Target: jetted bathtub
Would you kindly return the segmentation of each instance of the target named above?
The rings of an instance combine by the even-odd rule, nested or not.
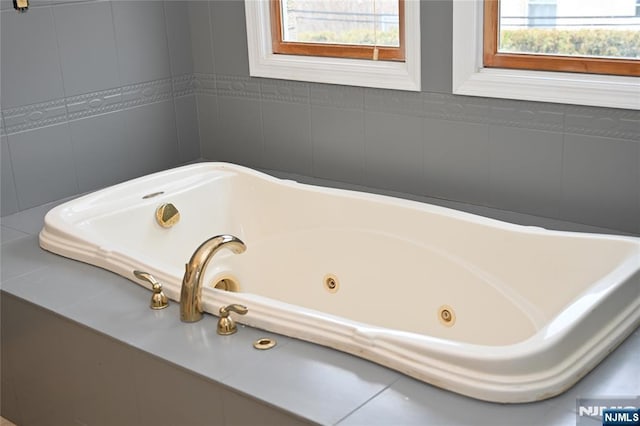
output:
[[[151,286],[132,275],[135,269],[147,271],[163,283],[166,295],[178,301],[185,264],[202,241],[219,234],[232,234],[246,242],[247,252],[237,255],[223,248],[214,256],[205,273],[202,303],[205,311],[217,314],[220,307],[234,302],[248,306],[248,315],[236,317],[241,323],[317,343],[369,359],[439,387],[487,401],[518,402],[541,400],[563,392],[588,372],[640,324],[640,238],[561,232],[515,225],[433,205],[365,193],[317,187],[279,179],[243,167],[222,163],[200,163],[153,174],[92,193],[52,209],[46,216],[39,243],[46,250],[111,270],[145,287]],[[180,213],[180,221],[168,229],[156,222],[156,209],[163,203],[172,203]],[[222,283],[227,290],[213,288]]]

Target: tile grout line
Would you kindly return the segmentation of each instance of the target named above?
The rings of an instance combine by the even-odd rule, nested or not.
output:
[[[373,400],[386,391],[390,388],[402,378],[402,375],[398,374],[398,377],[393,381],[387,385],[368,399],[359,405],[353,410],[348,413],[332,425],[337,426],[366,405]]]

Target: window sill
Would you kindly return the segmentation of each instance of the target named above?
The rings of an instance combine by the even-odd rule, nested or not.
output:
[[[405,50],[406,58],[405,62],[380,61],[273,54],[271,48],[271,34],[268,1],[245,0],[250,76],[335,84],[414,91],[420,91],[421,85],[420,54],[419,1],[405,1]]]
[[[640,78],[589,74],[482,68],[482,0],[455,0],[453,7],[453,94],[490,97],[606,107],[630,109],[636,110],[640,109]]]

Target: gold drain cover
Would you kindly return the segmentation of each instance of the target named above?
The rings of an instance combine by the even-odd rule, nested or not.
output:
[[[253,343],[254,348],[258,349],[259,350],[267,350],[272,348],[276,346],[277,342],[273,339],[269,338],[260,338]]]

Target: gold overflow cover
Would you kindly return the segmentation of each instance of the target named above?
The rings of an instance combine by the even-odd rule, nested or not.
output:
[[[225,291],[232,292],[240,292],[240,287],[236,279],[232,278],[229,276],[225,276],[225,277],[217,280],[213,286],[214,288]]]
[[[179,222],[180,218],[180,214],[177,208],[171,203],[166,203],[159,206],[156,210],[156,220],[159,225],[164,228],[169,228],[173,226]]]

